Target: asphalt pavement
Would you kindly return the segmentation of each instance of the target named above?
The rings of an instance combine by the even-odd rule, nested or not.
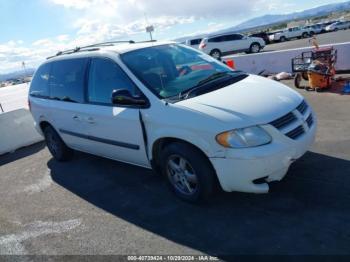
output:
[[[149,254],[207,254],[220,256],[230,254],[314,254],[323,255],[350,254],[350,135],[350,97],[337,94],[299,91],[304,95],[315,110],[319,120],[319,128],[315,144],[307,154],[292,165],[285,179],[272,185],[270,194],[260,195],[237,193],[219,193],[209,204],[198,206],[185,203],[177,199],[167,188],[163,179],[144,169],[78,152],[70,163],[59,163],[53,160],[44,144],[40,143],[0,157],[0,254],[61,255],[98,254]]]

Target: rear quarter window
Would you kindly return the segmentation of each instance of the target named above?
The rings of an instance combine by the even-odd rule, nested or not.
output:
[[[49,92],[48,85],[50,73],[51,65],[49,64],[44,64],[38,68],[31,83],[30,90],[29,94],[32,96],[46,98],[49,96]]]
[[[50,97],[54,99],[70,102],[84,103],[84,92],[85,78],[86,66],[89,59],[83,58],[78,58],[76,59],[72,59],[53,62],[51,71],[49,84],[50,90]]]

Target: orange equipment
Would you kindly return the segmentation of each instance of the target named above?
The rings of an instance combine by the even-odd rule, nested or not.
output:
[[[309,81],[310,88],[306,89],[308,90],[313,89],[311,90],[321,91],[332,86],[332,79],[335,74],[335,64],[337,60],[337,50],[333,49],[333,47],[328,48],[319,48],[309,52],[304,52],[292,60],[292,69],[295,74],[296,72],[294,83],[297,88],[302,88],[300,84],[302,79]]]

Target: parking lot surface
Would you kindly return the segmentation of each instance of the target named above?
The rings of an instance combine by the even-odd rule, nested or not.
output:
[[[350,254],[350,113],[350,97],[337,94],[308,92],[300,91],[314,108],[319,120],[319,129],[316,142],[311,151],[294,164],[283,181],[272,185],[271,193],[264,195],[236,193],[219,193],[208,205],[195,206],[180,201],[168,190],[163,180],[145,169],[77,152],[73,161],[68,163],[59,163],[52,159],[48,151],[42,143],[0,157],[0,254],[48,254],[52,255],[77,254],[207,254],[215,255],[244,254]]]
[[[350,42],[350,30],[341,30],[339,31],[316,35],[319,45],[326,45],[340,43]],[[309,42],[311,38],[307,38],[303,39],[292,39],[292,40],[281,43],[276,43],[269,45],[267,45],[264,49],[265,53],[267,51],[274,51],[291,49],[311,46],[310,42]]]

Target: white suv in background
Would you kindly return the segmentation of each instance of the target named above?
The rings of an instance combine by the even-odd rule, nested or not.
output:
[[[207,54],[208,54],[217,59],[221,58],[222,55],[241,52],[253,53],[257,53],[261,51],[265,47],[266,43],[262,38],[252,37],[248,37],[241,34],[233,33],[226,34],[218,35],[212,37],[204,38],[201,42],[198,49]]]
[[[233,70],[210,56],[186,46],[173,43],[104,43],[59,53],[42,64],[37,70],[31,83],[29,95],[29,105],[38,131],[44,135],[49,150],[57,161],[65,161],[72,158],[73,149],[155,170],[164,175],[173,191],[182,199],[194,202],[209,198],[214,192],[218,183],[226,192],[237,191],[255,193],[267,193],[269,189],[268,182],[281,180],[286,174],[290,165],[307,151],[314,141],[316,130],[316,119],[312,109],[299,93],[280,83],[261,77]]]
[[[200,44],[202,40],[202,38],[197,38],[195,39],[189,39],[185,41],[185,44],[193,48],[198,49]]]
[[[340,22],[336,22],[326,27],[326,31],[330,32],[334,31],[350,29],[350,21],[338,21]]]

